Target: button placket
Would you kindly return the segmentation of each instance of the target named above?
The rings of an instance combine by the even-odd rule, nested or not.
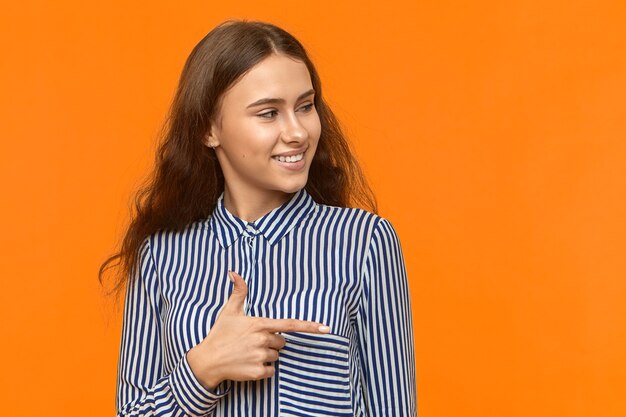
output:
[[[253,282],[257,273],[257,251],[256,249],[257,239],[256,239],[260,232],[252,224],[248,224],[243,234],[249,250],[245,251],[248,258],[248,263],[250,267],[250,276],[248,282],[249,291],[244,309],[246,314],[249,315],[252,304],[252,298],[254,297]]]

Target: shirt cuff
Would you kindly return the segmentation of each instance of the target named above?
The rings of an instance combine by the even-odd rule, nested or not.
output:
[[[215,392],[208,390],[202,386],[193,373],[190,367],[185,354],[169,377],[169,381],[172,392],[178,404],[188,416],[199,417],[206,416],[214,410],[218,401],[230,391],[231,385],[231,381],[224,381],[217,386]]]

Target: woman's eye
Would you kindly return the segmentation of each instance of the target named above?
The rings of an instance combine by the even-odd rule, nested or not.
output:
[[[314,104],[312,103],[308,103],[310,104],[307,104],[300,108],[305,112],[307,112],[311,111],[314,106]]]
[[[265,118],[273,118],[277,113],[277,111],[275,110],[271,110],[264,113],[258,114],[258,116]]]

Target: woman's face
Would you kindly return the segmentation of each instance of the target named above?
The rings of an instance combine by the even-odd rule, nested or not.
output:
[[[256,65],[223,94],[220,109],[205,139],[206,145],[214,147],[225,178],[226,191],[246,198],[269,199],[276,198],[280,199],[303,188],[306,184],[309,170],[317,146],[321,131],[320,119],[314,106],[314,93],[309,72],[305,64],[283,54],[272,54]]]

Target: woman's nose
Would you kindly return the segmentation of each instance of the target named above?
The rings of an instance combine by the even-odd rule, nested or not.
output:
[[[281,133],[281,137],[286,141],[301,141],[306,139],[308,135],[308,132],[295,114],[291,114],[286,119]]]

